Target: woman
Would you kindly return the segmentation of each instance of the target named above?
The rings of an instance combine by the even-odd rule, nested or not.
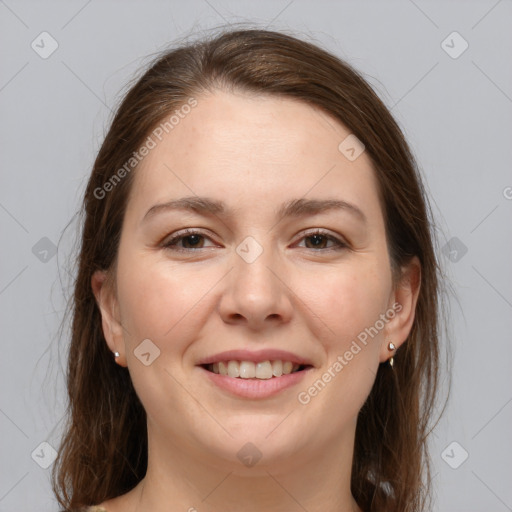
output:
[[[440,269],[434,251],[430,209],[414,159],[395,120],[363,78],[347,64],[317,46],[282,33],[256,29],[234,29],[161,54],[122,100],[95,162],[84,198],[84,221],[73,307],[72,337],[68,365],[69,421],[52,477],[59,502],[66,510],[137,511],[290,511],[399,512],[427,510],[430,489],[427,438],[438,385]]]

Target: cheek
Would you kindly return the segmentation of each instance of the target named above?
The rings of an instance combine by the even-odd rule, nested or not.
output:
[[[313,417],[324,417],[326,408],[333,413],[333,421],[323,424],[326,436],[335,439],[339,436],[340,425],[352,418],[355,419],[372,389],[378,367],[381,333],[373,337],[369,336],[365,330],[374,325],[384,311],[386,302],[387,284],[385,272],[378,272],[369,265],[364,269],[352,266],[332,273],[329,277],[325,276],[321,280],[315,279],[314,295],[310,293],[308,307],[323,320],[317,323],[316,338],[322,342],[325,355],[323,368],[302,387],[298,399],[301,404],[306,404],[308,413]]]
[[[176,265],[168,264],[157,259],[136,254],[132,257],[119,258],[118,271],[118,295],[121,299],[120,304],[122,322],[125,328],[123,334],[125,343],[128,366],[133,384],[149,416],[157,417],[167,410],[172,410],[173,402],[172,397],[179,396],[182,390],[172,377],[181,363],[181,358],[194,334],[194,307],[201,307],[200,299],[206,292],[200,284],[201,280],[195,281],[193,272],[186,273]],[[150,340],[160,349],[157,357],[147,367],[136,358],[137,348],[145,338]],[[156,353],[150,344],[149,350],[151,359]],[[168,418],[167,422],[172,423],[172,419]]]
[[[326,327],[327,338],[333,346],[341,349],[347,343],[356,338],[359,333],[376,322],[386,303],[386,283],[379,273],[371,269],[366,269],[362,271],[348,267],[321,277],[317,276],[313,279],[309,279],[306,284],[302,283],[302,290],[301,295],[311,310]]]
[[[118,273],[118,295],[122,298],[121,315],[132,346],[147,338],[153,340],[166,353],[184,350],[187,340],[193,339],[200,323],[198,319],[209,312],[212,291],[222,276],[222,272],[217,272],[206,266],[166,261],[164,255],[160,258],[153,255],[141,255],[119,260]]]
[[[131,344],[145,338],[154,339],[156,343],[160,345],[167,335],[172,337],[172,332],[180,326],[180,319],[184,318],[198,300],[199,289],[197,282],[184,279],[182,271],[177,267],[172,265],[166,266],[143,257],[134,257],[119,261],[118,272],[118,295],[122,298],[121,305],[121,315],[126,325],[126,329],[132,339]]]

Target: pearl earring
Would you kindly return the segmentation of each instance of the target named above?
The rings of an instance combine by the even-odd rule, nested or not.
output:
[[[388,350],[393,351],[394,351],[396,347],[395,346],[392,342],[389,342],[388,346]],[[394,360],[393,355],[389,360],[389,364],[393,369]]]
[[[119,357],[120,355],[121,354],[117,351],[115,352],[114,353],[115,358]]]

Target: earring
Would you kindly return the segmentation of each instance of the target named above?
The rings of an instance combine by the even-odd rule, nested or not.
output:
[[[120,355],[121,354],[117,351],[115,352],[114,353],[115,358],[119,357]]]
[[[393,351],[394,351],[396,347],[395,346],[392,342],[389,342],[388,346],[388,350]],[[393,355],[389,360],[389,364],[391,368],[393,368],[394,360]]]

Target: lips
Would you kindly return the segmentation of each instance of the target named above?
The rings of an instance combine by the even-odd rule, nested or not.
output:
[[[207,381],[216,388],[231,396],[252,400],[258,400],[269,399],[282,393],[286,390],[297,386],[314,368],[310,366],[306,367],[302,370],[292,373],[266,379],[252,378],[233,378],[227,375],[223,375],[212,372],[200,365],[197,367],[199,374],[207,379]]]
[[[289,388],[296,386],[316,367],[309,358],[285,350],[273,349],[264,349],[259,351],[241,350],[231,350],[204,357],[197,362],[196,366],[200,372],[211,384],[232,396],[248,399],[268,399],[279,394]],[[272,363],[272,375],[268,375],[268,370],[259,376],[252,376],[250,367],[267,366]],[[220,374],[220,367],[224,367],[232,375]],[[240,373],[248,372],[244,375],[237,374],[237,368]],[[291,371],[291,373],[286,373],[282,370]]]

